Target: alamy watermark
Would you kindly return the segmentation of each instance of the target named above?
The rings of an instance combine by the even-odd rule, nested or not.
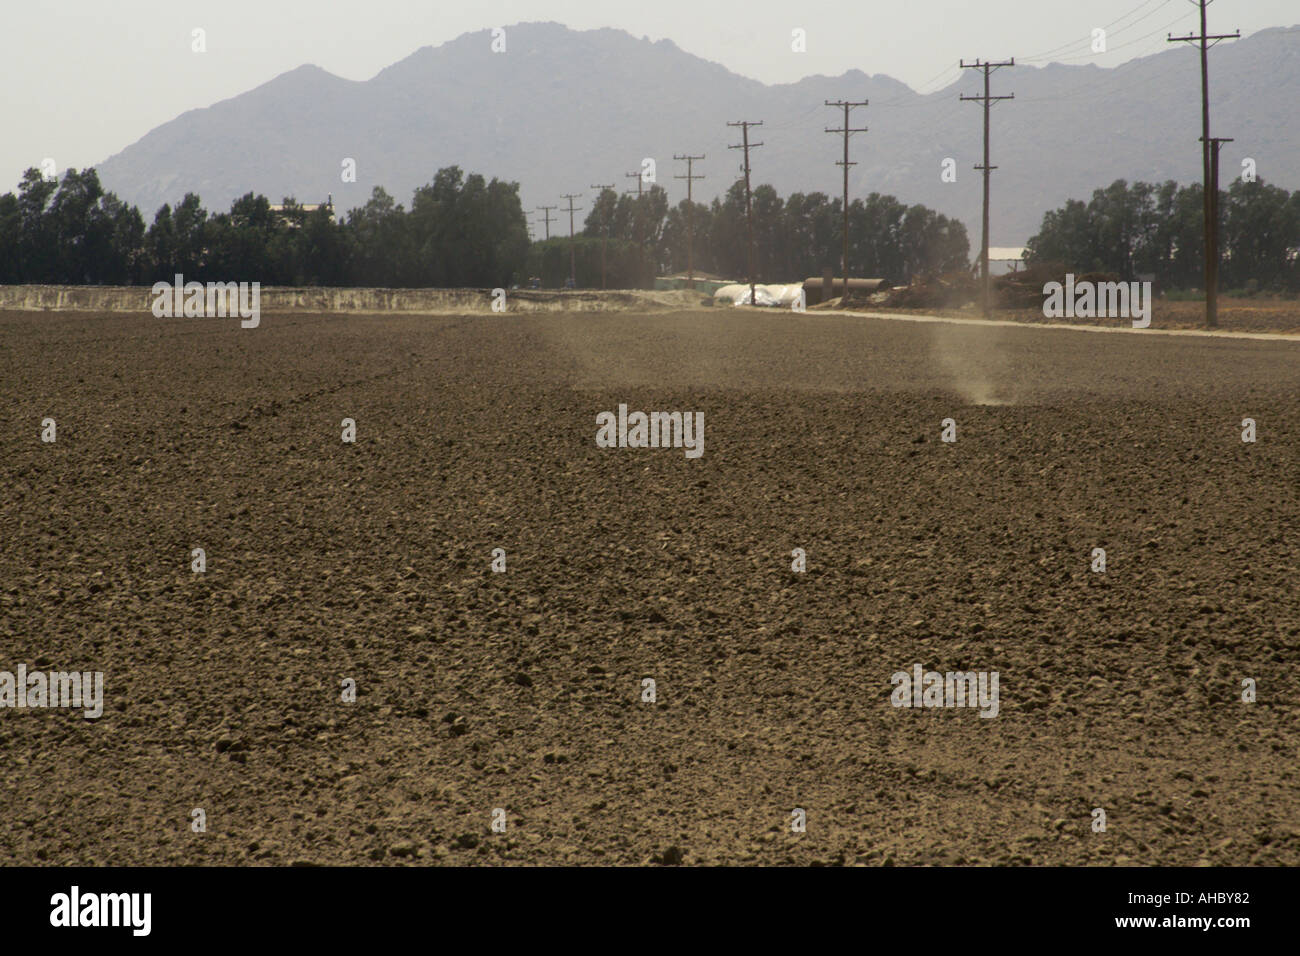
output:
[[[83,893],[78,885],[73,885],[68,893],[56,893],[51,898],[50,925],[57,928],[100,927],[129,927],[135,937],[149,936],[151,929],[152,893]]]
[[[893,674],[890,682],[896,686],[891,695],[891,704],[897,708],[940,708],[979,707],[981,718],[995,718],[999,712],[999,673],[986,671],[948,672],[924,671],[923,666],[917,662],[910,673],[901,670]]]
[[[605,410],[597,414],[596,422],[599,427],[595,437],[597,446],[603,448],[684,448],[686,458],[699,458],[704,452],[704,412],[628,412],[626,404],[619,404],[617,414]]]
[[[1149,328],[1151,320],[1152,298],[1152,285],[1150,281],[1126,283],[1081,281],[1077,282],[1073,274],[1067,274],[1065,284],[1053,281],[1046,283],[1043,288],[1044,297],[1043,314],[1045,318],[1133,318],[1133,328]]]
[[[154,299],[152,306],[153,315],[158,318],[189,317],[197,318],[240,317],[242,328],[256,328],[260,322],[260,282],[209,282],[205,285],[196,281],[184,282],[183,275],[177,273],[173,284],[163,281],[156,282],[151,289]]]
[[[29,673],[25,664],[19,664],[16,672],[0,671],[0,708],[83,708],[85,719],[97,719],[103,714],[103,672],[34,671]]]

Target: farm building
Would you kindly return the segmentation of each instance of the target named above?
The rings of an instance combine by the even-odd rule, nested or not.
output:
[[[1018,271],[1024,266],[1025,247],[989,247],[989,269],[990,275],[1000,275]]]

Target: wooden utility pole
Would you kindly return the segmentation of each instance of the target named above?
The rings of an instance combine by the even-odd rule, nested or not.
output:
[[[694,180],[706,178],[702,175],[692,175],[693,161],[705,159],[705,154],[697,156],[685,155],[674,155],[674,161],[687,161],[688,169],[686,176],[675,175],[674,179],[686,179],[688,192],[686,214],[687,230],[688,288],[694,289],[693,261],[692,188],[692,184]]]
[[[744,163],[743,167],[746,198],[746,216],[748,239],[748,262],[749,282],[751,293],[751,306],[757,306],[756,297],[754,263],[754,239],[752,217],[752,204],[749,155],[749,150],[761,147],[763,143],[749,143],[748,131],[751,126],[761,126],[763,121],[740,121],[726,123],[730,127],[741,127],[743,140],[741,145],[729,145],[728,149],[744,149]]]
[[[570,278],[571,282],[571,287],[576,289],[576,274],[574,244],[574,221],[573,217],[575,210],[573,200],[580,197],[580,194],[565,194],[561,196],[568,201],[568,213],[570,221],[570,248],[571,270]],[[578,211],[584,207],[576,207]]]
[[[606,289],[606,244],[609,228],[608,220],[601,224],[601,286],[602,290]],[[597,204],[605,190],[614,190],[614,184],[592,184],[590,188],[597,191]]]
[[[1217,200],[1217,176],[1213,166],[1217,160],[1218,148],[1210,133],[1210,115],[1208,50],[1220,40],[1240,38],[1239,30],[1229,35],[1209,35],[1207,28],[1207,12],[1208,0],[1193,0],[1200,8],[1200,34],[1181,37],[1169,36],[1167,42],[1196,42],[1200,47],[1202,86],[1202,138],[1204,196],[1203,196],[1205,264],[1206,324],[1209,328],[1217,327],[1218,266],[1219,262]]]
[[[983,164],[974,168],[983,171],[983,196],[982,241],[980,259],[982,286],[982,307],[984,316],[988,317],[990,313],[990,276],[989,272],[990,212],[990,174],[997,167],[990,165],[990,109],[997,101],[1014,99],[1014,95],[990,96],[990,74],[1000,67],[1015,67],[1014,58],[1003,62],[988,62],[977,60],[971,64],[960,61],[961,68],[977,69],[983,71],[983,96],[960,96],[960,100],[982,102],[984,110]]]
[[[559,208],[556,206],[542,206],[540,207],[536,207],[538,210],[545,211],[545,238],[549,241],[549,223],[551,220],[550,211]]]
[[[1211,137],[1212,148],[1211,159],[1211,183],[1212,187],[1211,222],[1213,226],[1215,251],[1214,258],[1214,272],[1216,291],[1214,298],[1214,321],[1208,324],[1212,327],[1217,325],[1217,280],[1219,260],[1218,249],[1218,227],[1220,220],[1219,205],[1220,153],[1222,144],[1235,141],[1231,138]],[[1207,312],[1209,308],[1210,297],[1207,292]]]
[[[632,220],[634,225],[635,241],[640,254],[644,256],[644,244],[641,227],[641,204],[643,179],[640,171],[624,173],[625,178],[637,178],[637,202],[633,209]],[[625,194],[631,195],[631,190],[626,190]]]
[[[868,128],[851,128],[849,124],[850,109],[854,107],[869,105],[867,100],[857,102],[835,101],[825,101],[825,105],[843,108],[844,114],[843,127],[839,129],[826,128],[826,133],[843,133],[843,160],[836,163],[843,167],[843,240],[842,273],[845,282],[843,293],[847,296],[849,237],[849,167],[857,164],[849,162],[849,137],[852,132],[867,132]]]

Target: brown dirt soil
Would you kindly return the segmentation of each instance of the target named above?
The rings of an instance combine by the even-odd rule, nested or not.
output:
[[[0,710],[0,858],[15,864],[647,864],[1300,864],[1300,709],[1300,344],[1059,332],[716,309],[682,313],[448,317],[264,315],[261,325],[116,314],[0,313],[0,475],[0,667],[103,670],[107,706],[97,722],[65,710]],[[913,666],[1000,673],[1000,713],[891,707],[891,675]],[[705,453],[596,447],[596,413],[618,407],[704,412]],[[1107,549],[1107,573],[1089,571],[1092,548]],[[340,442],[342,418],[357,420],[357,444]],[[807,549],[807,573],[791,573],[791,549]],[[194,547],[207,549],[207,573],[189,571]],[[1240,441],[1245,416],[1258,421],[1258,443]],[[57,443],[39,440],[46,415],[58,421]],[[938,441],[946,417],[957,420],[958,442]],[[790,832],[792,809],[807,811],[807,833]],[[357,703],[339,700],[344,678],[358,681]],[[492,549],[506,549],[507,573],[491,573]],[[645,677],[657,681],[657,704],[640,702]],[[1258,702],[1241,701],[1242,679],[1258,681]],[[191,832],[191,809],[206,811],[207,833]],[[508,812],[506,833],[489,829],[496,807]],[[1092,832],[1092,809],[1105,808],[1108,830]]]
[[[1218,305],[1219,329],[1223,331],[1300,334],[1300,300],[1220,297]],[[1205,304],[1197,301],[1171,301],[1157,298],[1153,304],[1151,329],[1204,329]],[[1040,308],[995,309],[990,318],[1036,324],[1062,324],[1131,327],[1132,318],[1045,318]],[[852,306],[863,311],[895,312],[904,314],[935,315],[953,318],[981,318],[982,314],[977,305],[961,308],[886,308],[881,305]]]

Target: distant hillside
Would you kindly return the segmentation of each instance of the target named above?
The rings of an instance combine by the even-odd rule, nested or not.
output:
[[[238,97],[182,114],[98,166],[104,184],[151,216],[158,206],[194,190],[209,209],[222,210],[246,191],[314,203],[331,193],[342,210],[364,203],[374,185],[382,185],[401,203],[446,164],[519,182],[527,210],[602,181],[635,186],[622,176],[651,156],[674,204],[686,194],[673,153],[706,153],[695,195],[706,200],[725,190],[738,174],[737,132],[726,121],[764,120],[752,160],[754,183],[772,183],[780,193],[841,190],[840,139],[822,131],[842,119],[824,99],[870,99],[852,118],[871,132],[854,136],[851,188],[855,194],[878,190],[962,219],[979,244],[981,109],[957,96],[978,91],[973,70],[945,90],[922,97],[892,78],[857,71],[774,86],[737,76],[666,41],[650,42],[613,29],[577,32],[552,22],[507,27],[507,53],[493,53],[487,30],[419,50],[365,82],[345,81],[314,66],[302,66]],[[1196,50],[1179,46],[1111,70],[1085,66],[1018,67],[996,73],[995,93],[1014,92],[1016,99],[994,108],[994,246],[1020,246],[1037,228],[1044,212],[1118,178],[1199,180],[1199,68]],[[1239,172],[1242,156],[1255,158],[1261,177],[1289,189],[1300,189],[1300,27],[1268,30],[1214,49],[1211,89],[1217,134],[1236,138],[1223,152],[1225,183]],[[958,182],[946,185],[939,177],[944,157],[957,160]],[[357,183],[341,182],[343,158],[356,159]]]

